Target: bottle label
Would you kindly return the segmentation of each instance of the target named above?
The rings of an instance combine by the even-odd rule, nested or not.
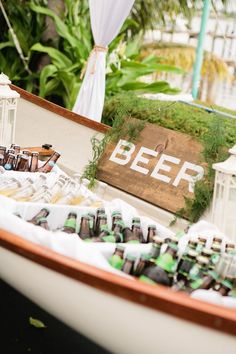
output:
[[[189,275],[191,279],[195,279],[197,276],[199,272],[199,269],[196,263],[191,269],[189,273]]]
[[[4,166],[5,169],[7,170],[11,170],[12,169],[12,165],[8,163],[7,162]]]
[[[211,258],[211,260],[213,264],[217,264],[220,258],[220,254],[213,254]]]
[[[175,271],[176,263],[176,262],[170,254],[166,253],[161,255],[160,255],[156,262],[157,265],[163,269],[168,272],[172,272]]]
[[[190,283],[190,287],[195,290],[199,288],[203,283],[203,279],[199,278],[194,281]]]
[[[48,164],[50,167],[54,167],[55,166],[55,162],[53,161],[49,161]]]
[[[139,278],[140,281],[150,284],[155,285],[157,285],[155,282],[146,276],[145,275],[141,275]]]
[[[116,241],[114,236],[113,235],[110,235],[102,237],[102,239],[104,242],[108,242],[115,243]]]
[[[74,219],[67,219],[64,224],[64,227],[69,227],[75,229],[76,229],[76,220]]]
[[[141,243],[137,240],[130,240],[126,243],[133,244],[138,244]]]
[[[124,262],[123,258],[122,260],[120,256],[116,255],[112,255],[112,256],[109,260],[110,265],[115,268],[121,270],[122,267]]]

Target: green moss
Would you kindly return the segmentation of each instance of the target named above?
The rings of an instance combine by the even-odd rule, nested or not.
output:
[[[216,113],[207,113],[202,109],[189,106],[182,103],[151,100],[139,97],[139,98],[134,94],[128,92],[125,94],[121,94],[114,96],[106,101],[104,106],[102,122],[111,126],[113,125],[113,118],[118,108],[125,105],[126,109],[132,117],[152,123],[177,131],[183,132],[202,140],[206,133],[210,132],[211,126],[216,118]],[[236,141],[236,120],[226,117],[220,116],[224,128],[226,140],[226,146],[230,147],[234,145]],[[236,111],[222,109],[218,106],[214,106],[216,109],[236,115]]]

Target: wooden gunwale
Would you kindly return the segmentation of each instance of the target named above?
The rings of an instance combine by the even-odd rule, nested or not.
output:
[[[23,89],[11,84],[11,88],[19,93],[22,98],[35,104],[54,113],[64,117],[64,118],[68,119],[77,123],[88,127],[102,133],[106,133],[106,132],[109,128],[110,127],[102,123],[97,122],[85,117],[79,115],[65,108],[53,103],[33,94],[28,92]]]
[[[168,289],[162,286],[153,287],[152,285],[144,284],[136,280],[132,281],[110,273],[95,267],[59,254],[45,247],[32,243],[4,230],[0,229],[0,246],[43,266],[100,290],[122,298],[137,304],[145,306],[165,313],[187,321],[232,335],[236,335],[236,311],[234,310],[211,304],[190,298],[187,294],[175,293]]]

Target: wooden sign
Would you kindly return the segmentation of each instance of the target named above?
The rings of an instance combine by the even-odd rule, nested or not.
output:
[[[204,174],[204,169],[201,157],[202,145],[189,135],[174,131],[155,125],[147,123],[142,131],[136,143],[131,143],[125,139],[121,139],[115,144],[109,144],[106,149],[99,162],[97,174],[97,178],[111,185],[129,193],[148,202],[163,208],[174,213],[185,206],[184,196],[190,197],[194,197],[194,184],[196,180],[200,180]]]

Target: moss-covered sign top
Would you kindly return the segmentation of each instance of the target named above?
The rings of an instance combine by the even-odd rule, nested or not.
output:
[[[201,158],[202,145],[189,135],[177,132],[151,124],[147,124],[140,134],[138,141],[135,143],[130,142],[125,137],[121,139],[115,144],[108,144],[98,166],[97,177],[107,183],[129,193],[172,212],[176,212],[185,206],[184,196],[189,197],[194,197],[194,185],[195,181],[202,179],[204,174],[204,170]]]

